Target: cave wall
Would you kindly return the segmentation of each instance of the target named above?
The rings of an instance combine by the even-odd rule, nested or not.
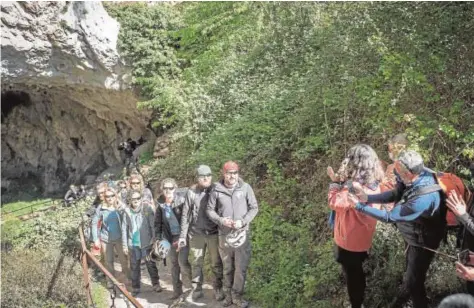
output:
[[[1,91],[2,95],[1,148],[2,193],[13,187],[17,188],[26,183],[33,183],[45,195],[64,191],[70,183],[81,183],[107,168],[121,163],[121,157],[117,147],[120,142],[129,137],[134,138],[147,134],[146,127],[150,114],[136,110],[137,99],[130,87],[130,69],[120,57],[116,48],[119,24],[105,12],[101,2],[41,2],[25,1],[19,2],[1,2]]]
[[[9,186],[13,180],[19,186],[25,179],[38,181],[37,186],[46,194],[63,190],[71,183],[83,183],[86,176],[97,175],[108,167],[120,164],[122,159],[117,147],[120,142],[130,136],[136,138],[144,133],[144,120],[129,114],[127,109],[114,108],[114,106],[122,106],[128,101],[133,102],[133,94],[115,91],[69,88],[16,85],[2,85],[2,125],[1,129],[2,169],[2,178],[9,180]]]

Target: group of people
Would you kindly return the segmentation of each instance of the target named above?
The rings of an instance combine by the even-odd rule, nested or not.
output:
[[[140,294],[140,265],[144,258],[154,291],[162,292],[156,260],[149,257],[157,248],[168,247],[166,258],[171,264],[171,271],[173,290],[172,299],[176,299],[183,294],[183,288],[192,289],[192,297],[195,301],[203,296],[202,288],[204,259],[207,251],[210,255],[212,274],[212,284],[216,300],[221,301],[224,307],[234,304],[238,307],[247,307],[248,303],[243,297],[247,268],[250,262],[251,248],[249,232],[251,223],[258,211],[258,205],[252,187],[239,178],[239,165],[231,160],[222,166],[222,178],[213,184],[211,168],[201,164],[196,171],[196,184],[186,189],[178,188],[177,182],[171,178],[164,179],[160,184],[161,195],[155,200],[150,190],[144,186],[141,174],[133,174],[125,180],[113,184],[105,182],[99,184],[96,188],[99,199],[92,220],[92,235],[93,247],[101,252],[108,270],[114,275],[114,257],[116,252],[122,267],[122,271],[131,282],[133,296]],[[113,287],[113,283],[107,280],[108,287]]]
[[[69,186],[69,190],[66,193],[64,197],[64,204],[67,206],[71,205],[74,202],[87,196],[87,193],[85,185],[80,185],[78,188],[76,185],[72,184]]]
[[[395,224],[405,243],[406,267],[403,283],[396,298],[390,304],[391,308],[402,307],[411,298],[414,308],[428,308],[428,301],[425,288],[426,275],[437,249],[446,233],[446,214],[448,209],[454,213],[463,227],[462,249],[474,250],[474,225],[472,207],[467,208],[463,198],[450,190],[446,195],[437,185],[437,179],[433,171],[425,167],[422,157],[419,153],[407,149],[409,140],[403,135],[397,135],[389,141],[388,150],[393,163],[385,168],[374,150],[366,144],[359,144],[350,148],[337,173],[329,166],[327,172],[332,181],[329,186],[328,201],[333,214],[333,225],[336,261],[341,264],[345,276],[351,308],[363,307],[364,295],[366,284],[363,263],[368,256],[378,221]],[[467,281],[468,292],[474,296],[474,254],[470,253],[466,263],[456,262],[456,271],[458,276]]]

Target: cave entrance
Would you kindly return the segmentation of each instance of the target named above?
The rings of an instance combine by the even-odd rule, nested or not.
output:
[[[1,97],[1,118],[3,122],[16,106],[23,106],[28,107],[32,104],[30,96],[28,93],[21,91],[14,91],[10,90],[8,91],[2,92]]]

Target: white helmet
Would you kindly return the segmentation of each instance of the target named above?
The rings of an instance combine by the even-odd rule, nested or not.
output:
[[[160,260],[164,260],[168,254],[171,248],[171,244],[166,240],[162,240],[160,241],[156,241],[153,245],[152,249],[150,253],[146,258],[149,261],[155,262]]]
[[[227,245],[233,248],[237,248],[241,246],[246,240],[247,233],[245,228],[241,228],[243,229],[234,230],[226,236],[226,241]]]
[[[171,244],[166,240],[162,240],[157,244],[159,245],[155,245],[154,253],[158,255],[160,259],[165,259],[167,256],[171,248]]]

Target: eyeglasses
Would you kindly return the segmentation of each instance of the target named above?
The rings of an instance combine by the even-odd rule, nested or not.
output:
[[[131,182],[131,184],[140,184],[140,182]]]
[[[236,175],[240,172],[236,171],[227,171],[226,174],[229,175]]]
[[[115,194],[111,195],[105,195],[106,198],[111,198],[115,197]]]
[[[163,187],[163,190],[173,190],[176,188],[172,187]]]
[[[137,198],[133,198],[130,200],[134,201],[137,201],[141,199],[142,198],[138,197]]]

